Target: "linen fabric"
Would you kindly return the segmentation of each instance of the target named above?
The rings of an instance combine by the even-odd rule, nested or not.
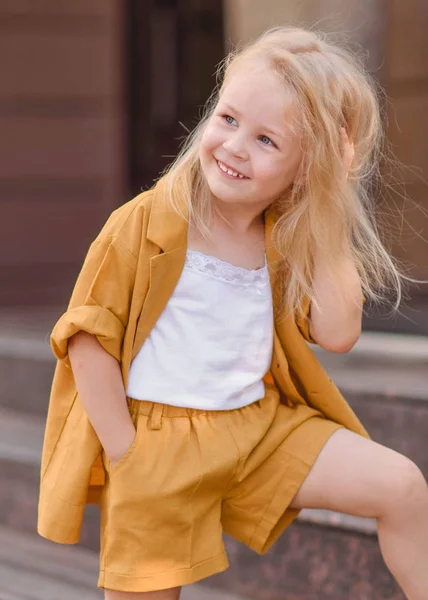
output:
[[[75,543],[79,541],[85,505],[100,502],[107,477],[102,461],[102,446],[86,414],[77,391],[68,355],[68,340],[78,331],[85,331],[96,336],[103,348],[119,362],[125,391],[127,387],[130,365],[168,303],[183,270],[187,251],[188,211],[185,194],[179,185],[174,191],[179,213],[173,210],[167,201],[165,175],[154,188],[139,195],[113,212],[90,247],[78,277],[67,309],[59,318],[51,334],[51,346],[57,362],[51,388],[42,456],[37,529],[40,535],[58,543]],[[304,315],[279,313],[277,297],[274,293],[274,323],[272,360],[264,381],[274,383],[279,392],[282,404],[292,406],[302,405],[320,411],[325,418],[370,439],[368,432],[328,375],[307,343],[310,339],[306,317],[310,309],[310,299],[305,300]],[[272,206],[265,213],[265,248],[272,290],[274,290],[279,257],[272,243],[272,231],[278,217]],[[132,492],[132,480],[123,478],[123,497]]]
[[[134,441],[122,459],[112,467],[103,452],[103,461],[107,475],[101,498],[101,546],[99,587],[127,592],[146,592],[186,585],[224,570],[229,566],[222,538],[223,530],[259,554],[265,553],[300,511],[288,507],[328,439],[341,425],[326,419],[321,412],[304,405],[288,406],[280,402],[280,395],[273,385],[267,384],[265,398],[239,409],[218,411],[204,411],[128,399],[130,410],[137,432]]]

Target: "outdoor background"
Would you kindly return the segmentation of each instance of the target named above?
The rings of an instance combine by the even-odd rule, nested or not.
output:
[[[47,589],[53,596],[90,598],[96,568],[97,514],[90,510],[79,547],[59,548],[38,539],[35,532],[40,449],[54,363],[48,344],[51,327],[65,308],[88,247],[112,210],[149,186],[176,153],[186,129],[192,129],[215,83],[215,68],[230,46],[252,39],[268,27],[281,24],[305,25],[343,34],[365,57],[367,67],[386,90],[387,135],[399,160],[403,162],[405,186],[378,205],[391,253],[406,265],[411,276],[428,280],[428,38],[428,5],[426,0],[103,0],[0,0],[0,244],[0,600],[47,598]],[[374,523],[324,511],[304,511],[272,550],[261,559],[230,539],[226,540],[231,562],[229,571],[204,583],[204,590],[227,600],[226,591],[248,598],[310,600],[321,599],[400,600],[404,598],[387,571],[378,550]],[[348,356],[331,356],[314,349],[374,438],[414,459],[428,477],[427,441],[428,419],[428,284],[410,287],[408,296],[398,315],[391,317],[387,310],[367,307],[362,338]],[[199,587],[196,597],[208,600]]]
[[[426,177],[428,158],[428,71],[426,29],[428,22],[428,7],[424,0],[305,0],[100,0],[0,0],[0,46],[3,64],[0,86],[0,213],[0,306],[57,307],[65,303],[85,252],[110,212],[142,189],[147,189],[176,152],[185,130],[194,128],[200,110],[213,87],[215,67],[232,44],[248,41],[270,26],[281,23],[305,24],[345,34],[366,56],[367,67],[383,85],[387,95],[388,136],[399,159],[409,168],[403,172],[407,188],[396,191],[407,193],[409,200],[404,203],[398,194],[382,207],[387,243],[415,278],[428,279],[428,203]],[[413,290],[398,318],[371,318],[365,325],[370,328],[428,334],[428,284]]]

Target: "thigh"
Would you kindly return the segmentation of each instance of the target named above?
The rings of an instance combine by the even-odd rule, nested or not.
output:
[[[172,588],[167,590],[163,590],[154,592],[144,592],[140,593],[128,592],[122,592],[111,590],[105,590],[104,600],[179,600],[180,596],[181,588],[177,587],[178,588]]]
[[[318,508],[332,510],[358,516],[376,518],[391,499],[399,490],[408,488],[405,483],[414,479],[417,467],[410,459],[389,448],[343,428],[335,431],[325,444],[302,485],[290,504],[291,508]]]

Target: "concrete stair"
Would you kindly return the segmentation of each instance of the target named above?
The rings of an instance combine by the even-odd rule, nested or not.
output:
[[[95,552],[82,548],[57,545],[31,535],[19,533],[12,529],[0,526],[0,600],[81,600],[101,600],[104,596],[102,590],[97,588],[98,566],[98,556]],[[216,591],[197,585],[183,587],[181,600],[246,600],[234,595]]]
[[[384,565],[378,546],[375,521],[327,511],[304,510],[270,551],[261,557],[226,536],[225,540],[231,565],[230,570],[185,589],[186,593],[193,589],[200,593],[211,593],[226,600],[228,593],[261,600],[274,600],[285,597],[289,600],[387,600],[403,600],[404,596]],[[88,507],[80,544],[73,547],[62,547],[40,539],[35,532],[40,456],[48,398],[55,363],[49,347],[49,333],[60,311],[51,309],[35,312],[1,311],[0,316],[0,470],[0,531],[7,531],[9,535],[37,541],[54,548],[56,553],[62,550],[72,553],[96,552],[98,548],[98,507]],[[428,457],[426,450],[428,419],[428,340],[424,338],[365,333],[354,349],[347,355],[330,355],[314,347],[326,369],[342,390],[374,440],[393,448],[413,459],[428,477]],[[3,584],[4,572],[0,570],[0,599],[31,598]],[[97,592],[92,583],[88,598]],[[39,577],[45,577],[49,575],[40,567]],[[0,552],[0,565],[7,561]],[[10,564],[13,574],[18,567]]]

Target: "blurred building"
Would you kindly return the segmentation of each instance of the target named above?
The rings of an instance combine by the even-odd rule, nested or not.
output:
[[[286,23],[316,25],[322,29],[343,31],[368,51],[367,64],[383,84],[390,99],[388,132],[398,157],[406,164],[418,168],[407,172],[407,194],[417,204],[428,210],[427,186],[422,177],[428,172],[428,74],[426,29],[428,25],[428,7],[424,0],[355,0],[347,2],[332,0],[136,0],[0,0],[0,42],[3,66],[0,84],[0,281],[0,306],[58,306],[66,304],[86,250],[110,211],[147,187],[176,153],[181,137],[195,125],[201,108],[215,83],[214,70],[231,43],[249,40],[269,26]],[[419,210],[406,203],[401,241],[393,244],[393,254],[413,267],[412,276],[428,279],[428,218]],[[422,287],[412,295],[412,323],[405,319],[397,323],[372,317],[369,327],[428,332],[428,286]]]
[[[212,73],[223,52],[222,5],[215,1],[83,0],[0,0],[0,38],[3,72],[0,83],[0,211],[0,305],[58,305],[66,301],[86,250],[110,212],[140,190],[148,186],[177,150],[179,137],[185,133],[179,122],[191,127],[212,86]]]

